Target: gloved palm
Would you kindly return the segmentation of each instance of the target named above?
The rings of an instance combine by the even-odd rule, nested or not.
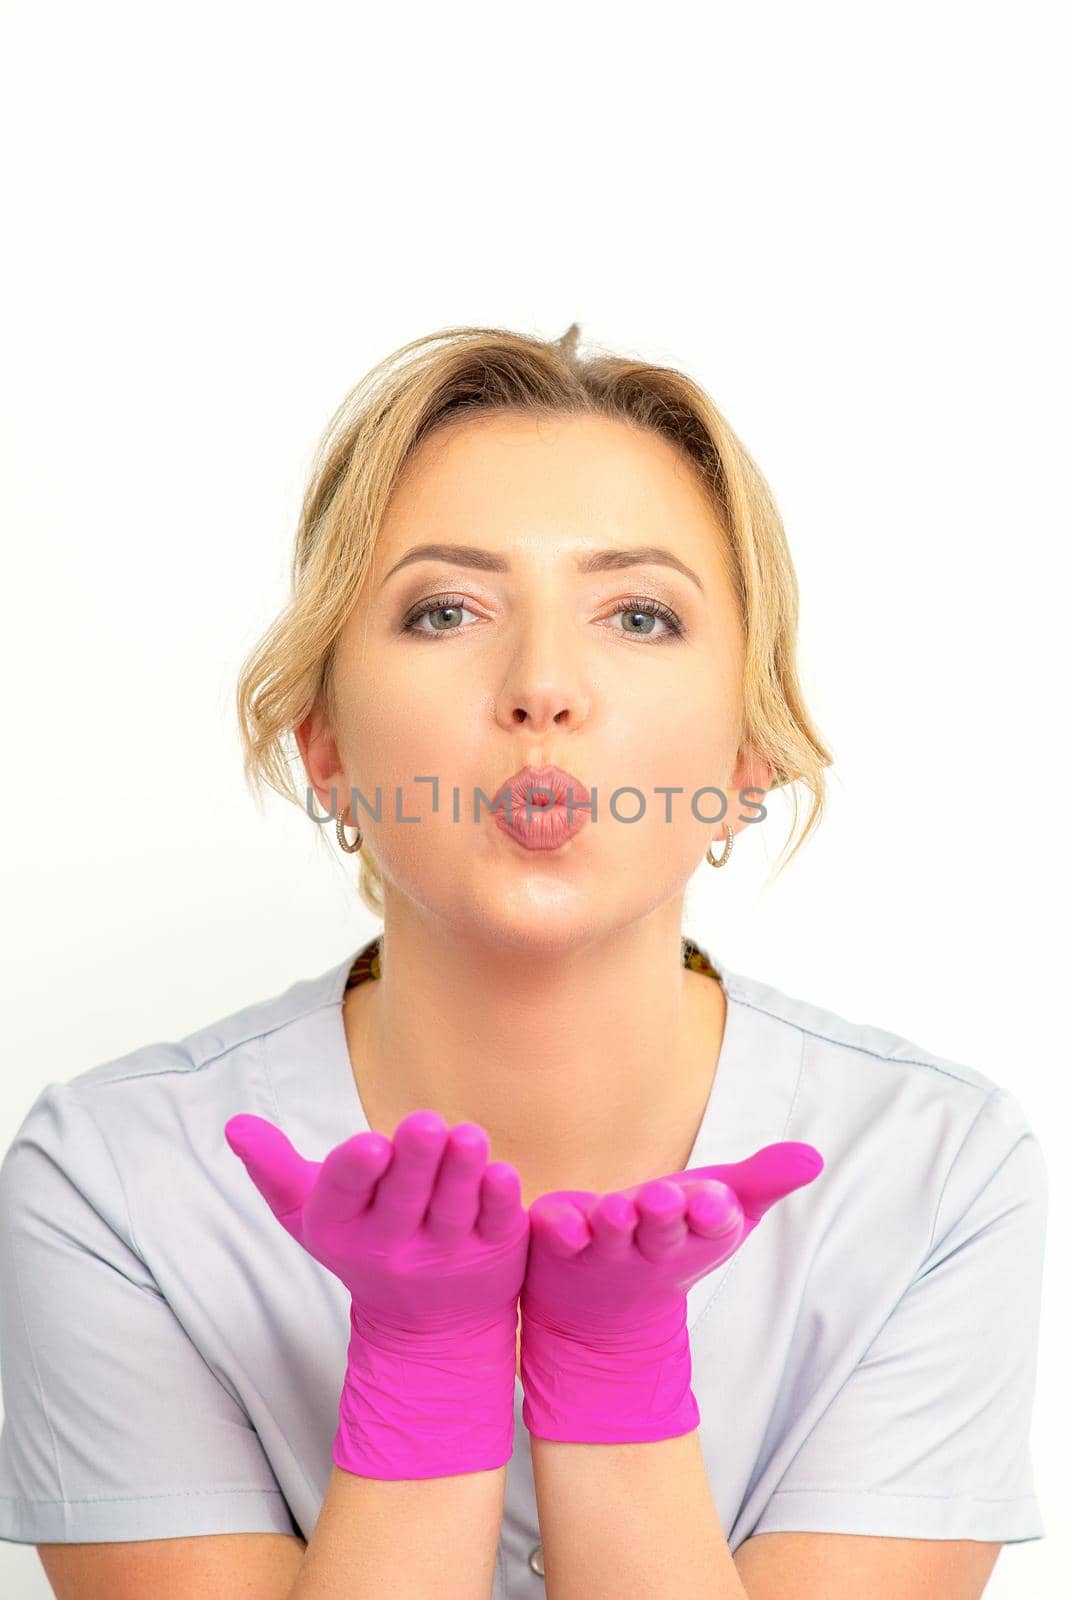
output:
[[[342,1281],[351,1294],[351,1337],[333,1460],[348,1471],[379,1478],[425,1478],[500,1466],[511,1456],[517,1303],[528,1250],[528,1221],[517,1171],[504,1161],[486,1165],[488,1138],[476,1123],[448,1126],[435,1111],[418,1111],[403,1119],[391,1140],[368,1130],[341,1142],[320,1163],[302,1158],[279,1127],[255,1115],[236,1115],[226,1123],[225,1134],[278,1221],[309,1253]]]
[[[690,1287],[736,1252],[772,1204],[815,1178],[824,1164],[810,1144],[784,1142],[764,1148],[742,1162],[692,1169],[601,1196],[587,1191],[555,1191],[538,1197],[530,1208],[530,1248],[521,1300],[523,1417],[529,1433],[546,1438],[588,1442],[623,1442],[674,1437],[699,1425],[699,1410],[692,1392],[686,1297]]]

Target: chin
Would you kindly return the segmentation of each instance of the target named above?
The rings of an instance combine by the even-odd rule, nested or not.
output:
[[[606,930],[597,918],[590,921],[587,895],[583,902],[574,896],[546,895],[510,895],[501,903],[482,893],[462,907],[453,907],[442,919],[458,936],[485,943],[494,953],[509,949],[517,954],[550,956],[555,953],[567,953]]]
[[[658,895],[652,904],[618,903],[605,884],[603,894],[560,893],[560,884],[525,884],[521,893],[511,891],[500,901],[482,888],[474,900],[452,910],[441,918],[460,937],[483,942],[495,954],[505,950],[532,958],[559,955],[573,958],[574,953],[639,922],[659,909],[662,901]],[[613,878],[615,890],[625,884],[624,875]]]

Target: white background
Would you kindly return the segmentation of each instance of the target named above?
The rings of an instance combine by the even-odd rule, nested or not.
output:
[[[1033,1451],[1047,1540],[1004,1548],[986,1595],[1041,1600],[1063,1593],[1062,1156],[1062,458],[1061,57],[1051,4],[657,5],[626,14],[616,5],[37,4],[4,7],[4,662],[6,697],[3,1148],[41,1087],[155,1039],[174,1038],[333,964],[378,927],[353,892],[354,859],[314,849],[309,820],[277,799],[260,815],[242,784],[232,689],[243,655],[283,602],[292,532],[312,451],[330,412],[370,365],[406,340],[454,323],[500,324],[557,338],[574,319],[590,341],[686,368],[710,391],[764,468],[783,512],[801,584],[801,671],[815,721],[836,756],[826,823],[777,885],[765,881],[786,832],[786,801],[739,839],[727,871],[700,869],[687,922],[732,967],[977,1068],[1017,1093],[1042,1141],[1053,1188]],[[33,1546],[0,1546],[0,1590],[12,1600],[49,1595]]]

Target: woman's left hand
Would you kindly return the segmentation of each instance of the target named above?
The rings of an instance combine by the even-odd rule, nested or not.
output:
[[[523,1417],[529,1432],[540,1437],[585,1442],[630,1442],[673,1437],[697,1427],[700,1413],[692,1393],[686,1294],[695,1283],[734,1254],[771,1206],[818,1176],[824,1166],[819,1152],[806,1143],[784,1142],[765,1147],[739,1163],[692,1169],[604,1195],[583,1191],[552,1191],[531,1204],[529,1256],[521,1298]]]

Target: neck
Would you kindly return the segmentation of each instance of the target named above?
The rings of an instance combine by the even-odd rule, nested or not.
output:
[[[388,1135],[412,1109],[433,1108],[449,1123],[476,1121],[490,1137],[489,1159],[510,1161],[521,1174],[524,1204],[552,1188],[615,1190],[686,1166],[710,1092],[724,1026],[726,1002],[718,982],[682,966],[679,907],[578,946],[517,945],[430,924],[416,916],[388,916],[381,976],[347,992],[344,1021],[359,1095],[371,1127]]]

